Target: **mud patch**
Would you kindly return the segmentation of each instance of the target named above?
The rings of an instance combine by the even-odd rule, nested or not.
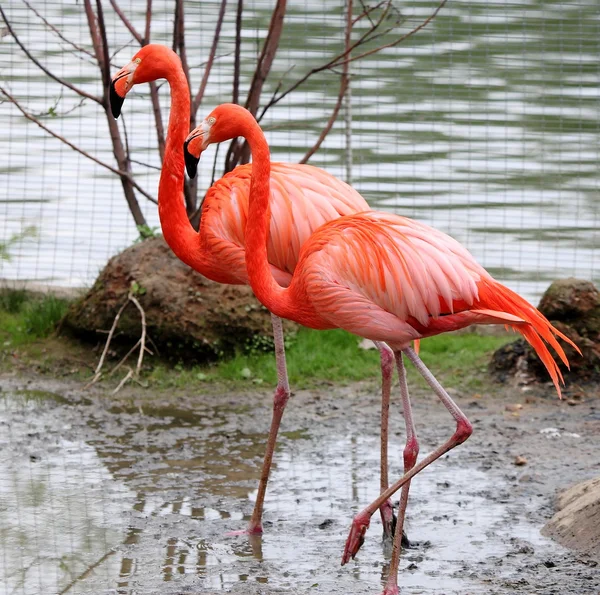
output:
[[[560,494],[557,504],[558,511],[544,528],[544,534],[555,539],[564,545],[578,550],[600,562],[600,478],[595,478],[572,487]]]
[[[338,565],[351,517],[378,494],[378,389],[368,384],[295,394],[285,415],[265,508],[265,535],[261,538],[229,537],[226,532],[244,528],[251,513],[270,414],[270,395],[266,389],[254,394],[148,396],[147,391],[130,391],[115,401],[99,391],[85,394],[73,385],[32,381],[25,388],[19,380],[3,379],[0,403],[0,533],[0,594],[17,593],[109,594],[252,593],[380,593],[390,554],[381,542],[381,525],[376,514],[358,558],[343,568]],[[476,431],[469,441],[417,477],[412,485],[407,531],[414,544],[402,557],[400,582],[403,593],[464,594],[597,593],[600,583],[594,560],[582,558],[541,535],[540,529],[552,513],[552,499],[556,488],[585,478],[600,443],[600,416],[593,398],[575,407],[542,398],[526,404],[516,413],[501,400],[459,398],[459,402],[472,420]],[[424,454],[454,430],[447,414],[426,392],[414,391],[414,412]],[[399,477],[404,433],[400,413],[393,403],[390,441],[391,477]],[[528,459],[524,468],[513,465],[517,454]]]

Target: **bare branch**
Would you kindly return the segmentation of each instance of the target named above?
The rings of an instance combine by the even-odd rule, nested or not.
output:
[[[1,5],[0,6],[0,13],[6,25],[9,32],[17,44],[29,59],[48,76],[52,79],[75,92],[81,96],[92,100],[101,105],[103,105],[103,99],[101,98],[86,92],[65,80],[55,75],[36,59],[29,51],[20,40],[16,34],[9,21]]]
[[[175,5],[175,17],[174,30],[173,49],[179,54],[184,72],[189,85],[191,89],[189,70],[185,45],[184,22],[184,4],[183,0],[176,0]]]
[[[134,374],[133,369],[129,368],[127,375],[121,380],[117,387],[113,390],[111,394],[115,394],[125,385],[128,380],[132,378]]]
[[[215,56],[219,40],[227,2],[227,0],[222,0],[216,25],[211,48],[199,89],[192,102],[191,109],[191,113],[195,115],[202,101]],[[189,80],[189,69],[188,71],[188,82]]]
[[[11,102],[12,102],[27,119],[35,123],[52,136],[56,138],[77,152],[101,166],[118,175],[127,179],[135,189],[153,203],[158,204],[157,200],[140,187],[135,181],[130,173],[117,169],[102,161],[72,143],[43,124],[39,119],[27,112],[15,98],[2,87],[0,85],[0,92]]]
[[[101,42],[102,58],[99,62],[101,69],[103,84],[106,98],[110,84],[110,62],[108,44],[101,0],[96,0],[97,10],[98,12],[97,19]],[[104,104],[108,106],[108,101]]]
[[[132,282],[130,290],[125,301],[119,309],[114,319],[106,340],[104,348],[92,379],[85,385],[84,390],[88,388],[102,377],[102,368],[112,339],[122,313],[130,302],[134,304],[140,313],[142,330],[140,339],[136,343],[111,371],[109,376],[117,371],[139,345],[140,349],[136,365],[136,369],[129,368],[127,374],[119,383],[112,393],[115,394],[132,378],[137,378],[140,373],[144,355],[145,352],[151,353],[146,346],[146,318],[144,310],[134,294],[134,290],[135,282]]]
[[[257,112],[263,85],[269,73],[277,50],[283,27],[283,20],[285,15],[286,5],[286,0],[278,0],[272,15],[268,33],[253,77],[245,107],[255,116]]]
[[[153,81],[149,83],[150,89],[150,93],[157,135],[158,146],[161,164],[164,158],[165,146],[165,135],[160,104],[156,82]]]
[[[28,0],[22,0],[25,5],[53,32],[61,39],[75,49],[80,52],[84,53],[93,58],[94,58],[93,53],[86,49],[76,44],[64,36],[59,29],[54,26],[29,3]]]
[[[133,158],[129,157],[129,161],[147,168],[156,170],[160,172],[162,169],[161,167],[153,165],[148,163],[133,159]]]
[[[116,315],[110,330],[100,359],[95,371],[94,375],[90,381],[84,386],[84,391],[100,379],[103,365],[106,356],[115,330],[118,324],[119,319],[124,310],[129,303],[129,299],[127,299],[118,311]]]
[[[115,0],[109,0],[112,7],[123,23],[133,36],[136,41],[142,46],[148,45],[150,38],[150,28],[151,20],[152,0],[147,0],[147,4],[145,28],[145,32],[143,38],[138,32],[123,12]],[[152,81],[150,84],[150,93],[156,127],[159,153],[161,161],[163,160],[165,147],[165,135],[156,82]]]
[[[238,0],[236,18],[235,52],[234,55],[234,65],[233,84],[232,101],[235,105],[239,103],[239,91],[240,69],[241,45],[242,14],[243,8],[243,0]]]
[[[108,375],[109,377],[113,375],[122,366],[132,353],[136,350],[140,343],[140,339],[138,339],[138,340],[130,349],[126,354],[109,373]]]
[[[432,21],[447,2],[447,0],[442,0],[431,15],[416,27],[404,35],[398,38],[394,41],[365,52],[354,56],[346,60],[342,57],[331,65],[333,66],[338,66],[346,62],[352,62],[373,54],[385,49],[396,46],[428,25]],[[347,52],[344,57],[348,56]]]
[[[278,47],[283,27],[283,21],[286,9],[286,0],[278,0],[273,12],[269,28],[252,80],[245,107],[255,116],[258,110],[263,86],[268,76]],[[231,171],[238,163],[248,163],[250,155],[249,144],[236,138],[231,141],[225,160],[225,172]]]
[[[128,297],[134,304],[137,308],[140,313],[141,320],[142,332],[140,339],[140,350],[136,366],[135,375],[138,376],[141,370],[143,360],[143,356],[146,349],[145,345],[146,333],[146,319],[144,310],[135,296],[131,290]]]
[[[150,30],[151,26],[152,8],[152,0],[147,0],[146,21],[143,41],[143,45],[147,45],[150,41]]]
[[[337,118],[342,105],[343,100],[349,87],[349,63],[345,61],[340,81],[340,88],[334,109],[326,125],[321,132],[316,142],[306,153],[299,163],[307,163],[310,158],[319,148],[331,130]],[[352,0],[347,0],[346,22],[344,46],[347,51],[351,40],[351,32],[353,24],[352,17]]]
[[[280,101],[289,94],[294,91],[314,75],[320,72],[341,66],[346,62],[352,62],[373,54],[378,52],[386,48],[395,46],[425,27],[435,18],[443,6],[446,4],[447,0],[442,0],[432,14],[424,21],[412,30],[394,41],[388,44],[374,48],[367,52],[353,56],[348,58],[352,51],[369,40],[365,34],[357,41],[353,43],[341,53],[326,63],[312,69],[294,83],[287,89],[279,95],[271,99],[264,107],[258,120],[262,119],[267,110]],[[375,27],[371,27],[372,34]]]
[[[360,0],[360,3],[363,9],[363,12],[355,18],[353,19],[352,26],[364,18],[367,18],[372,26],[374,26],[374,23],[370,16],[370,14],[382,6],[387,0],[382,0],[378,3],[372,6],[366,6],[363,0]]]
[[[144,41],[142,37],[135,28],[125,15],[121,9],[118,5],[115,0],[109,0],[112,7],[115,12],[120,18],[124,25],[130,32],[136,40],[140,45],[144,45]],[[149,18],[147,14],[147,19]]]

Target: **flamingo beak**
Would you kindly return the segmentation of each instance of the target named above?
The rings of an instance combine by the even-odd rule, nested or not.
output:
[[[204,131],[199,127],[193,131],[192,131],[185,141],[183,146],[185,163],[188,176],[192,179],[196,177],[199,159],[201,154],[205,147],[203,143]]]
[[[138,64],[134,61],[124,67],[115,75],[111,81],[109,97],[110,101],[111,111],[114,118],[118,118],[121,113],[121,109],[127,93],[133,87],[133,74]]]

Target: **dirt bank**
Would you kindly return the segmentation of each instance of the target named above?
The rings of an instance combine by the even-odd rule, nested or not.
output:
[[[0,422],[5,430],[1,453],[5,511],[16,519],[4,540],[4,575],[45,592],[143,594],[218,593],[370,593],[380,593],[389,553],[382,547],[380,521],[375,516],[358,559],[341,569],[339,561],[351,517],[378,494],[378,386],[366,383],[344,387],[327,386],[295,394],[286,412],[266,505],[264,538],[251,544],[245,537],[228,537],[226,532],[244,527],[251,510],[270,413],[271,392],[265,386],[253,393],[232,393],[212,385],[203,394],[159,393],[132,387],[111,398],[99,387],[84,393],[78,384],[5,374],[0,380],[3,395]],[[476,429],[470,440],[425,471],[413,483],[407,531],[414,545],[403,554],[400,582],[403,594],[597,594],[600,588],[598,561],[566,549],[541,535],[540,530],[552,515],[556,491],[600,474],[600,399],[592,390],[560,403],[551,392],[489,389],[489,395],[454,395]],[[445,439],[453,430],[449,415],[425,389],[413,389],[414,411],[423,454]],[[398,395],[394,395],[390,437],[391,477],[399,477],[404,433]]]

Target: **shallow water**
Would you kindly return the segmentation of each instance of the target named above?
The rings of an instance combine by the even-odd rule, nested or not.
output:
[[[451,0],[429,26],[399,46],[353,66],[352,181],[373,206],[414,217],[450,233],[466,245],[492,274],[535,302],[552,278],[573,275],[600,281],[600,138],[598,57],[600,13],[597,0],[565,2]],[[6,133],[0,140],[0,152],[8,157],[0,172],[0,240],[30,225],[38,226],[38,237],[14,246],[12,262],[1,263],[0,276],[73,285],[90,284],[106,259],[137,237],[116,179],[46,136],[5,103],[0,105],[0,120]],[[290,2],[280,51],[264,93],[269,97],[281,79],[285,84],[322,61],[324,48],[336,49],[341,44],[341,2]],[[326,72],[289,97],[263,121],[275,160],[297,161],[317,137],[332,109],[338,89],[336,76]],[[24,6],[14,2],[6,7],[24,41],[35,47],[43,63],[92,92],[98,92],[98,70],[73,56]],[[9,36],[0,45],[4,77],[13,92],[37,112],[46,112],[59,95],[59,89],[30,66]],[[105,118],[88,102],[61,118],[45,118],[46,124],[76,140],[84,148],[112,163]],[[147,89],[137,88],[124,105],[122,120],[128,123],[129,142],[140,160],[158,166]],[[188,34],[186,44],[195,84],[199,83],[220,1],[187,4]],[[235,6],[229,5],[219,52],[199,117],[230,97]],[[245,2],[242,91],[248,88],[260,41],[272,9],[272,1]],[[327,167],[333,174],[345,177],[347,154],[341,118],[312,163]],[[86,43],[87,27],[80,10],[45,2],[42,13],[76,42]],[[111,47],[124,47],[115,57],[115,69],[129,61],[135,48],[128,44],[131,38],[106,7]],[[153,41],[169,43],[172,26],[171,3],[154,1]],[[399,6],[406,21],[403,33],[432,13],[435,2],[409,0]],[[144,187],[155,195],[159,173],[136,164],[135,171]],[[120,4],[135,23],[143,23],[146,1],[132,0]],[[200,168],[201,188],[210,185],[213,151],[208,151]],[[66,94],[55,110],[60,114],[76,107],[79,100]],[[158,225],[156,206],[142,203],[151,226]],[[168,90],[163,86],[164,104],[168,105]]]
[[[69,406],[51,394],[8,391],[0,398],[0,578],[0,594],[129,594],[219,592],[223,591],[272,593],[279,589],[302,593],[377,593],[387,570],[388,551],[382,545],[378,517],[373,523],[357,559],[343,568],[338,564],[351,517],[377,495],[379,447],[376,436],[344,432],[345,423],[331,423],[329,428],[282,432],[267,496],[264,537],[249,541],[246,536],[228,537],[227,531],[245,528],[252,506],[265,435],[240,430],[249,411],[228,405],[196,407],[193,412],[175,407],[141,408]],[[516,514],[513,490],[506,480],[464,460],[468,445],[419,475],[412,485],[407,531],[414,544],[403,556],[400,575],[404,593],[487,593],[485,569],[504,563],[503,573],[512,574],[521,561],[501,559],[524,548],[550,557],[562,549],[540,535],[539,528],[526,520],[528,511],[541,507],[542,496],[521,500]],[[400,472],[394,464],[391,476]],[[422,453],[433,445],[424,443]]]

